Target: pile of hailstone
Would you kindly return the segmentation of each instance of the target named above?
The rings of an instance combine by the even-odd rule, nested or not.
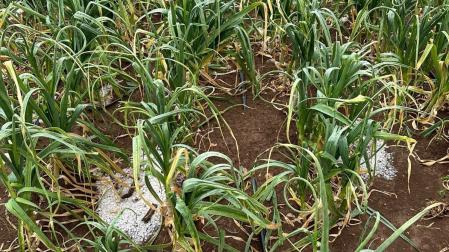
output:
[[[377,151],[373,153],[372,151],[367,152],[370,159],[370,166],[373,171],[375,176],[382,178],[386,180],[392,180],[396,177],[397,171],[393,165],[393,154],[387,151],[388,147],[382,140],[377,140],[376,147]],[[362,158],[361,163],[361,168],[366,170],[367,168],[364,158]],[[362,178],[366,179],[368,178],[368,174],[363,174]]]
[[[140,195],[134,187],[134,181],[132,177],[132,169],[124,169],[125,175],[117,175],[117,178],[113,181],[110,176],[104,176],[96,182],[100,197],[97,206],[96,212],[103,220],[109,224],[113,224],[117,228],[129,236],[136,243],[141,244],[150,241],[156,237],[161,228],[163,220],[160,210],[160,204],[150,192],[144,181],[145,173],[141,172],[139,177]],[[150,184],[155,192],[163,202],[166,196],[162,184],[155,178],[150,175],[149,180]]]

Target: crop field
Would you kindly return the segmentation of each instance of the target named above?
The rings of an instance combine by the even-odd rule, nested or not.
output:
[[[274,252],[279,251],[416,251],[449,252],[449,0],[81,0],[0,0],[0,251],[246,251]]]

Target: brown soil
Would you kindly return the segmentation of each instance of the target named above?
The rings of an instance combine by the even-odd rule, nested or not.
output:
[[[7,218],[9,218],[10,221],[14,223],[15,219],[9,214],[8,214],[6,209],[4,205],[8,200],[8,194],[4,188],[0,185],[0,238],[0,251],[3,251],[10,247],[13,242],[16,238],[17,236],[17,232],[13,226],[11,226],[11,225]]]
[[[437,202],[449,203],[449,198],[442,185],[442,177],[449,175],[449,166],[446,164],[437,164],[431,167],[424,166],[413,160],[412,172],[410,182],[410,194],[407,188],[407,150],[403,148],[394,147],[394,164],[398,172],[397,177],[392,181],[388,181],[381,179],[375,180],[372,189],[394,194],[387,194],[373,191],[369,200],[369,206],[379,212],[397,227],[400,226],[432,202],[439,201]],[[443,249],[449,249],[449,216],[435,218],[428,220],[423,220],[419,221],[406,231],[405,235],[413,241],[420,251],[430,252],[439,251],[446,251]],[[352,251],[357,247],[365,222],[361,224],[345,228],[342,233],[332,245],[333,251]],[[419,141],[416,147],[416,152],[421,158],[432,159],[436,159],[446,155],[446,152],[449,146],[447,142],[443,141],[434,142],[429,146],[429,139],[415,138]],[[370,248],[374,249],[384,241],[393,232],[384,225],[381,225],[378,231],[372,239]],[[416,251],[406,242],[401,239],[397,239],[386,251]],[[361,220],[366,221],[366,216]]]
[[[241,96],[227,97],[214,102],[216,107],[221,111],[233,106],[222,115],[232,130],[233,137],[222,123],[222,131],[214,121],[202,128],[196,138],[196,145],[200,152],[209,150],[222,152],[228,155],[236,165],[241,166],[247,170],[254,166],[255,161],[268,157],[268,150],[278,143],[287,143],[285,132],[285,113],[275,108],[270,104],[259,99],[254,99],[248,94],[247,101],[248,108],[243,109]],[[433,201],[441,201],[449,204],[448,197],[441,196],[442,186],[440,178],[449,174],[449,167],[445,165],[436,165],[432,167],[425,167],[413,160],[413,168],[410,183],[410,195],[407,189],[407,149],[394,147],[394,163],[398,171],[397,177],[392,182],[377,178],[373,183],[369,206],[380,213],[398,227]],[[420,221],[407,231],[406,235],[412,240],[421,251],[439,251],[449,246],[449,217],[440,217],[430,220]],[[346,227],[331,245],[331,251],[353,251],[359,242],[367,217],[362,215],[360,224]],[[101,116],[96,119],[95,125],[114,139],[118,146],[130,152],[130,139],[122,127]],[[231,220],[222,219],[218,223],[221,228],[226,229],[227,235],[235,237],[225,241],[230,245],[238,249],[243,249],[248,238],[247,234]],[[418,139],[419,143],[415,150],[421,158],[438,158],[445,155],[448,146],[446,142],[433,142],[430,148],[426,148],[429,143],[429,139]],[[382,224],[371,242],[370,248],[375,248],[393,232]],[[414,251],[412,247],[399,238],[387,251]],[[236,74],[219,77],[222,84],[227,83],[229,88],[235,88]],[[257,63],[262,74],[274,69],[272,65],[265,63],[258,56]],[[155,243],[160,244],[170,243],[169,234],[163,229]],[[256,251],[262,251],[257,237],[253,237],[252,248]],[[265,181],[264,174],[257,174],[256,179],[259,185]],[[214,251],[215,247],[204,243],[203,251]],[[277,152],[270,156],[275,159],[284,159]],[[115,117],[123,121],[123,113],[115,113]],[[111,114],[118,106],[108,109]],[[134,96],[132,100],[140,100]],[[338,230],[334,229],[335,234]]]
[[[233,137],[222,123],[222,132],[216,123],[212,123],[209,127],[205,127],[201,132],[197,144],[200,151],[216,151],[227,154],[231,158],[235,164],[242,166],[244,170],[249,170],[254,165],[256,160],[267,158],[269,154],[268,150],[274,146],[277,142],[286,142],[284,127],[285,116],[283,112],[274,108],[272,105],[259,99],[253,99],[250,95],[247,100],[247,106],[244,110],[243,106],[236,106],[222,115],[232,130]],[[239,237],[228,239],[226,242],[235,248],[243,250],[248,237],[232,220],[226,219],[222,219],[219,224],[230,236]],[[216,107],[222,111],[232,105],[242,103],[241,97],[227,97],[225,101],[219,101],[215,103]],[[255,251],[261,251],[259,237],[253,237],[251,245]],[[259,185],[266,181],[263,173],[256,174],[256,180]],[[214,251],[215,247],[205,243],[203,247],[203,251]],[[270,157],[279,159],[279,154],[275,153]],[[240,155],[237,156],[237,145]]]
[[[221,123],[222,131],[215,122],[203,127],[195,142],[200,152],[209,150],[214,151],[218,151],[229,155],[235,164],[242,166],[246,169],[250,169],[256,160],[268,157],[266,151],[274,146],[277,142],[286,142],[285,126],[286,114],[281,110],[276,108],[270,103],[263,101],[263,99],[280,101],[281,99],[285,104],[285,90],[288,85],[276,83],[283,80],[272,76],[270,76],[262,81],[265,88],[262,97],[254,98],[251,94],[251,90],[248,86],[245,99],[242,94],[235,96],[222,95],[220,100],[214,102],[215,106],[222,112],[226,110],[222,115],[232,132],[232,135],[223,123]],[[276,69],[273,63],[266,58],[261,56],[255,56],[255,63],[260,74],[265,74]],[[225,84],[229,88],[235,90],[239,81],[238,72],[231,74],[223,75],[218,78],[219,83]],[[234,106],[231,109],[227,110],[230,106]],[[244,99],[246,103],[243,107]]]
[[[243,106],[236,106],[222,115],[231,129],[235,139],[232,136],[223,123],[221,123],[222,131],[214,122],[210,128],[203,129],[204,134],[199,144],[200,151],[206,151],[208,150],[226,153],[232,158],[235,163],[249,169],[254,165],[254,161],[258,158],[267,158],[268,155],[259,156],[274,146],[277,142],[286,142],[284,126],[286,117],[282,111],[276,109],[268,103],[258,99],[253,99],[250,95],[247,99],[247,106],[244,110]],[[231,105],[241,103],[241,97],[227,97],[225,101],[220,101],[215,103],[216,107],[222,111]],[[237,157],[237,145],[240,155]]]
[[[222,123],[222,132],[217,124],[213,122],[201,129],[196,138],[196,146],[202,151],[211,150],[221,152],[228,155],[237,164],[248,170],[254,165],[255,161],[268,157],[267,150],[271,148],[277,143],[287,143],[285,132],[285,113],[275,108],[269,103],[247,96],[247,109],[242,106],[236,106],[222,114],[225,120],[229,125],[235,138],[235,140]],[[441,178],[449,174],[449,165],[436,165],[432,167],[425,167],[413,160],[413,168],[410,183],[410,194],[407,189],[407,149],[395,147],[394,152],[395,159],[394,163],[398,171],[397,177],[392,182],[376,178],[371,189],[395,194],[389,194],[372,191],[369,206],[379,212],[398,227],[421,210],[432,201],[438,201],[449,203],[449,197],[441,194],[442,190]],[[449,217],[438,217],[430,220],[420,221],[407,231],[406,235],[412,240],[421,251],[440,251],[449,246]],[[101,116],[103,110],[90,116],[94,119],[95,125],[113,139],[116,144],[127,152],[131,151],[131,140],[124,129],[106,116]],[[353,251],[359,242],[367,217],[361,216],[361,223],[344,228],[341,233],[331,245],[331,251]],[[232,238],[226,239],[227,243],[237,249],[243,249],[248,238],[247,234],[232,221],[223,219],[218,223]],[[7,246],[16,238],[16,232],[5,219],[5,209],[3,204],[7,199],[7,194],[0,188],[0,243],[0,251],[2,242]],[[435,142],[428,148],[429,139],[419,139],[416,151],[421,158],[431,158],[435,159],[445,155],[448,145],[445,141]],[[393,232],[382,224],[371,242],[370,248],[375,248]],[[217,100],[215,104],[219,110],[223,111],[230,106],[242,103],[241,96],[232,97],[226,96],[225,100]],[[399,239],[386,251],[414,251],[410,245]],[[157,244],[170,243],[169,234],[163,229],[156,242]],[[254,251],[261,251],[258,238],[253,236],[252,247]],[[215,247],[204,243],[203,251],[216,251]],[[259,184],[266,180],[263,174],[257,174],[256,179]],[[231,78],[222,80],[227,83],[233,83],[236,76],[228,76]],[[113,115],[123,122],[123,114],[118,112]],[[284,159],[277,152],[270,156],[275,159]],[[111,113],[120,105],[116,105],[107,110]],[[266,67],[263,72],[270,71],[273,67]],[[334,229],[334,234],[339,231]],[[237,156],[237,145],[239,152]]]
[[[244,110],[242,106],[237,106],[222,114],[232,130],[235,140],[223,126],[223,136],[216,124],[212,124],[202,129],[196,144],[200,151],[210,150],[217,151],[227,154],[237,164],[249,169],[253,166],[255,161],[269,156],[266,151],[279,142],[283,143],[287,142],[285,132],[285,114],[262,100],[248,97],[247,101],[249,108]],[[448,197],[441,196],[442,188],[441,178],[449,174],[449,165],[436,165],[432,167],[425,167],[413,160],[413,168],[410,183],[410,194],[407,185],[407,161],[408,151],[404,148],[392,147],[394,154],[394,164],[398,171],[396,178],[392,182],[381,179],[375,179],[369,201],[369,206],[380,213],[397,227],[412,217],[433,201],[441,201],[449,204]],[[420,221],[414,225],[405,233],[416,245],[420,251],[439,251],[449,246],[449,217],[439,217],[434,219]],[[360,216],[360,224],[343,228],[340,234],[331,245],[331,251],[354,251],[358,244],[368,216]],[[419,142],[414,150],[422,158],[434,159],[444,156],[449,145],[445,141],[435,142],[427,149],[430,140],[415,137]],[[242,240],[231,239],[227,240],[228,244],[238,249],[243,249],[248,238],[244,232],[238,231],[232,221],[224,221],[219,225],[230,231],[230,235],[239,236]],[[381,224],[376,234],[371,241],[370,248],[375,248],[393,232]],[[238,96],[214,102],[218,109],[222,111],[230,106],[242,103],[242,98]],[[398,238],[387,251],[414,251],[413,247]],[[258,69],[262,72],[273,70],[273,66],[257,57]],[[230,84],[232,88],[237,76],[221,76],[222,82]],[[253,237],[252,248],[256,251],[261,251],[257,237]],[[256,179],[259,185],[265,181],[264,174],[257,174]],[[212,251],[216,248],[207,244],[202,248],[206,251]],[[283,160],[284,158],[275,153],[271,158]],[[333,233],[339,233],[338,228],[334,228]],[[289,231],[293,228],[288,226],[284,230]],[[236,141],[238,146],[239,155],[237,155]],[[282,96],[276,98],[283,100]],[[389,192],[394,194],[385,194]]]
[[[203,151],[209,149],[227,154],[237,163],[247,169],[251,168],[256,160],[267,157],[266,150],[279,142],[286,142],[285,132],[285,114],[281,111],[277,110],[271,105],[258,99],[248,99],[249,108],[245,110],[240,106],[232,109],[223,114],[224,118],[232,129],[240,152],[240,163],[237,154],[234,140],[225,129],[222,136],[218,127],[210,127],[201,131],[205,135],[201,140],[200,149]],[[442,189],[441,178],[449,174],[449,167],[445,165],[436,165],[432,167],[426,167],[413,160],[413,166],[410,184],[410,194],[407,188],[407,162],[408,152],[406,148],[400,147],[391,147],[394,153],[394,164],[398,171],[397,177],[391,181],[376,178],[371,189],[372,193],[369,202],[369,206],[378,211],[391,222],[398,227],[419,212],[433,201],[440,201],[449,204],[449,198],[441,195]],[[405,233],[416,245],[420,251],[440,251],[449,246],[449,217],[438,217],[430,220],[423,220],[416,223]],[[331,251],[353,251],[359,243],[362,232],[367,219],[367,215],[358,217],[362,220],[359,224],[346,227],[331,245]],[[428,148],[429,140],[415,137],[419,142],[414,150],[422,158],[435,159],[445,155],[448,145],[445,141],[435,142]],[[227,240],[228,244],[238,249],[243,249],[248,238],[245,233],[237,230],[231,220],[219,224],[233,236],[239,236],[243,241],[233,239]],[[393,232],[382,224],[368,246],[375,249]],[[412,246],[398,238],[386,251],[415,251]],[[241,97],[233,97],[223,101],[215,102],[220,111],[231,105],[241,103]],[[261,251],[258,241],[256,236],[251,244],[255,251]],[[263,174],[259,174],[256,179],[260,185],[264,180]],[[206,244],[203,251],[214,251],[214,247]],[[336,228],[331,232],[338,233],[338,229]]]

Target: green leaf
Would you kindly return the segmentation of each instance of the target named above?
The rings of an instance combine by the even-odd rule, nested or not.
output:
[[[334,108],[331,107],[321,103],[319,103],[310,108],[310,110],[314,110],[330,117],[337,120],[342,123],[349,126],[350,124],[351,126],[351,121],[345,116]]]
[[[54,251],[62,251],[62,250],[54,245],[50,240],[37,225],[27,214],[15,199],[10,199],[6,204],[5,206],[9,212],[16,216],[19,220],[23,222],[26,227],[37,236],[38,236],[41,241],[43,242],[46,247]]]

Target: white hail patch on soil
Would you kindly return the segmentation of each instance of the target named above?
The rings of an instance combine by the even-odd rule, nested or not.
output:
[[[374,172],[375,176],[382,178],[386,180],[392,180],[396,177],[397,171],[393,164],[393,154],[387,151],[388,147],[383,141],[379,140],[376,143],[377,152],[373,153],[371,152],[367,154],[370,156],[370,165]],[[361,167],[363,170],[367,169],[364,159],[362,157],[361,163]],[[368,174],[363,174],[362,178],[366,179],[368,178]]]
[[[100,92],[100,98],[101,102],[104,106],[108,106],[112,104],[114,101],[114,96],[113,89],[112,85],[108,84],[101,87]]]
[[[114,226],[125,233],[135,242],[141,244],[150,240],[156,237],[162,225],[162,217],[159,211],[159,203],[150,192],[145,184],[144,180],[145,174],[141,172],[139,180],[140,188],[142,195],[139,196],[136,189],[129,197],[123,199],[120,192],[123,188],[116,190],[114,184],[109,176],[105,176],[97,182],[97,186],[100,193],[100,199],[97,205],[96,211],[103,220],[109,224],[114,224]],[[165,193],[163,187],[157,179],[153,177],[148,178],[153,189],[163,202],[165,199]],[[150,208],[142,199],[142,197],[149,202],[157,205],[157,209],[151,217],[149,221],[145,223],[142,219],[146,216]],[[132,177],[132,169],[125,169],[127,176],[118,176],[120,180],[125,183],[125,187],[130,187],[126,185],[134,185]]]

